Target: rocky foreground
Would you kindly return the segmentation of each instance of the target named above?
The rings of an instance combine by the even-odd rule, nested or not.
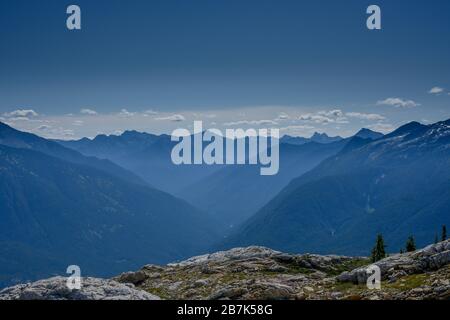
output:
[[[366,268],[371,262],[365,257],[324,256],[309,254],[300,255],[288,254],[261,247],[239,248],[196,257],[177,263],[169,264],[165,266],[147,265],[138,271],[124,273],[111,280],[85,278],[82,290],[69,291],[65,286],[65,278],[53,278],[29,284],[16,286],[0,291],[0,299],[186,299],[295,299],[299,300],[312,299],[354,300],[367,299],[450,299],[450,239],[411,253],[393,255],[376,263],[380,267],[382,278],[381,290],[369,290],[366,286],[367,275]]]
[[[161,298],[144,291],[135,289],[133,284],[123,284],[112,280],[93,278],[83,278],[83,285],[81,290],[70,290],[67,286],[67,278],[61,277],[55,277],[31,283],[17,285],[0,291],[0,300],[158,300]]]

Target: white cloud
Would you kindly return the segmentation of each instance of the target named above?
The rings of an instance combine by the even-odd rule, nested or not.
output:
[[[407,100],[399,98],[386,98],[388,99],[378,101],[377,104],[378,105],[387,105],[397,107],[407,108],[412,107],[420,106],[421,105],[412,100]]]
[[[82,109],[80,111],[81,114],[90,115],[97,115],[98,113],[94,110],[86,108]]]
[[[130,112],[126,109],[121,109],[121,110],[118,115],[122,117],[131,117],[135,115],[135,113],[134,112]]]
[[[281,113],[280,113],[276,119],[275,120],[275,121],[279,121],[286,120],[290,119],[290,116],[287,114],[283,112]]]
[[[319,111],[315,113],[309,113],[298,116],[298,120],[311,122],[325,125],[330,123],[334,123],[343,124],[348,123],[347,119],[341,109],[334,109],[332,110],[325,110]]]
[[[8,121],[14,122],[19,121],[29,121],[31,120],[27,117],[11,117],[13,118],[8,118]]]
[[[443,92],[444,90],[443,88],[439,87],[434,87],[430,89],[428,93],[433,94],[438,94]]]
[[[19,109],[8,113],[5,113],[4,116],[9,117],[18,117],[16,118],[24,117],[22,118],[29,117],[34,117],[38,116],[38,113],[31,109]]]
[[[150,109],[148,110],[147,110],[143,112],[144,116],[149,115],[154,115],[158,114],[158,112],[151,109]]]
[[[155,120],[160,120],[164,121],[164,120],[177,122],[184,121],[185,119],[185,117],[183,115],[179,114],[173,114],[168,116],[155,118]]]
[[[74,131],[69,129],[64,129],[66,130],[62,130],[62,135],[65,137],[73,137],[74,135]]]
[[[328,117],[320,115],[309,114],[305,114],[299,116],[298,120],[315,122],[318,123],[329,123],[334,122],[334,120]]]
[[[5,117],[4,118],[18,128],[27,131],[34,132],[47,138],[65,139],[69,138],[95,137],[100,129],[106,134],[117,133],[116,130],[135,130],[159,134],[164,133],[169,134],[183,123],[186,128],[192,128],[192,121],[196,119],[204,119],[204,128],[212,127],[224,130],[228,128],[269,128],[278,127],[286,133],[293,135],[309,136],[314,131],[326,132],[335,135],[347,136],[360,129],[362,120],[368,124],[381,123],[388,123],[387,119],[382,119],[378,112],[371,113],[366,110],[353,110],[358,112],[348,112],[339,108],[291,106],[259,106],[234,109],[225,108],[199,109],[168,112],[161,112],[157,115],[144,116],[144,111],[134,112],[134,116],[128,118],[120,116],[120,109],[110,113],[104,113],[100,112],[94,116],[79,113],[70,116],[66,115],[40,115],[35,118],[30,118],[26,122],[22,116],[20,120],[14,122]],[[47,130],[36,130],[37,127],[44,124],[53,127]],[[133,112],[127,110],[121,115],[128,115]],[[385,125],[381,129],[386,131],[390,129]],[[74,131],[63,131],[70,128]]]
[[[29,129],[21,128],[21,130],[33,132],[43,137],[51,139],[71,139],[75,136],[75,132],[74,131],[70,129],[66,129],[62,127],[53,127],[49,125],[41,125],[33,129]]]
[[[395,128],[392,124],[384,123],[377,123],[375,124],[374,124],[367,126],[367,128],[385,134],[393,131]]]
[[[248,125],[277,125],[278,123],[272,120],[239,120],[241,121],[230,122],[226,122],[222,125],[227,126]]]
[[[41,131],[46,131],[51,129],[51,126],[47,125],[41,125],[35,129]]]
[[[383,120],[386,118],[383,116],[378,114],[366,113],[352,112],[348,112],[345,114],[347,117],[360,119],[365,120],[372,120],[374,121]]]
[[[333,109],[335,110],[323,111],[319,111],[318,114],[321,115],[328,117],[334,117],[336,118],[344,116],[342,110],[338,109]]]
[[[116,135],[118,136],[123,134],[125,132],[122,130],[116,130],[111,134]]]
[[[192,112],[192,117],[202,120],[203,119],[213,119],[217,117],[217,114],[213,113],[202,113],[204,112],[198,113],[194,112],[193,114]]]
[[[306,125],[292,125],[288,126],[279,128],[280,132],[282,133],[282,135],[286,134],[294,136],[304,136],[309,135],[316,129],[312,126]]]

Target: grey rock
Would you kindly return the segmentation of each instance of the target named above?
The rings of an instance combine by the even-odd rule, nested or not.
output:
[[[247,293],[248,292],[246,289],[242,288],[227,287],[217,291],[210,295],[207,299],[210,300],[217,300],[227,298],[235,298],[243,295]]]
[[[70,290],[67,286],[67,278],[63,277],[55,277],[26,284],[22,284],[7,288],[0,291],[0,300],[159,300],[159,297],[140,290],[135,289],[133,285],[129,284],[124,284],[111,280],[95,278],[82,278],[82,286],[80,290]]]
[[[267,299],[274,300],[279,300],[292,299],[296,296],[293,291],[291,287],[279,283],[267,282],[259,282],[255,289],[259,288],[262,290],[258,294],[258,299],[269,300]]]
[[[193,285],[195,287],[200,287],[208,285],[209,281],[206,279],[198,279],[200,280],[196,280]]]
[[[139,271],[133,272],[127,272],[122,274],[115,278],[113,279],[116,280],[122,283],[131,283],[135,285],[140,283],[147,279],[148,277],[144,271],[140,270]]]
[[[342,298],[343,294],[340,292],[332,292],[330,295],[331,298],[333,299],[337,299]]]
[[[374,263],[376,265],[380,268],[382,279],[388,279],[397,272],[402,271],[401,275],[410,274],[421,273],[438,269],[450,263],[450,239],[436,244],[430,245],[420,250],[413,252],[393,255]],[[351,282],[360,284],[364,284],[368,278],[367,267],[360,267],[349,272],[345,272],[339,275],[336,279],[342,282]]]
[[[168,264],[168,266],[186,266],[200,264],[209,262],[213,262],[217,263],[222,262],[229,260],[242,260],[254,258],[265,258],[281,254],[280,252],[268,248],[257,246],[249,246],[251,247],[236,248],[226,251],[220,251],[215,253],[196,256],[180,262]]]

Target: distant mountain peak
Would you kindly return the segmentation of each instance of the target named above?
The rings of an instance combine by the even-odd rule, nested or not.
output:
[[[314,142],[324,144],[330,143],[338,141],[343,140],[343,138],[339,136],[333,137],[328,136],[326,133],[322,133],[316,132],[309,138],[308,138],[297,136],[284,135],[280,140],[282,143],[286,143],[296,145],[300,145],[305,144],[310,142]]]
[[[138,137],[142,136],[147,135],[146,133],[135,131],[137,130],[127,130],[125,131],[119,136],[124,137]]]
[[[420,123],[416,121],[413,121],[401,126],[389,134],[387,136],[391,137],[414,133],[415,132],[425,131],[427,130],[429,126]]]
[[[331,137],[329,136],[325,133],[314,132],[314,133],[309,140],[320,143],[329,143],[342,140],[343,138],[339,136]]]
[[[369,139],[373,140],[378,139],[384,136],[382,133],[371,130],[367,128],[362,128],[354,135],[357,137],[359,137],[365,139]]]
[[[312,138],[324,137],[328,137],[329,136],[325,133],[315,132],[314,133],[311,137]]]
[[[398,128],[399,129],[411,129],[424,128],[428,126],[419,122],[415,121],[412,121]]]

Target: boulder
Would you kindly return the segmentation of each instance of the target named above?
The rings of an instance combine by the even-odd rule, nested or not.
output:
[[[124,284],[111,280],[95,278],[82,278],[81,282],[82,286],[80,290],[74,289],[72,290],[67,287],[67,278],[63,277],[55,277],[35,282],[13,286],[0,291],[0,300],[159,300],[160,298],[156,296],[135,288],[132,284]]]
[[[436,244],[430,245],[420,250],[408,253],[392,255],[373,264],[380,268],[382,280],[390,279],[397,274],[413,274],[436,270],[450,263],[450,239]],[[365,267],[361,267],[348,272],[344,272],[337,277],[337,280],[343,282],[352,282],[358,284],[362,284],[366,283],[369,274],[366,272],[367,266]]]

